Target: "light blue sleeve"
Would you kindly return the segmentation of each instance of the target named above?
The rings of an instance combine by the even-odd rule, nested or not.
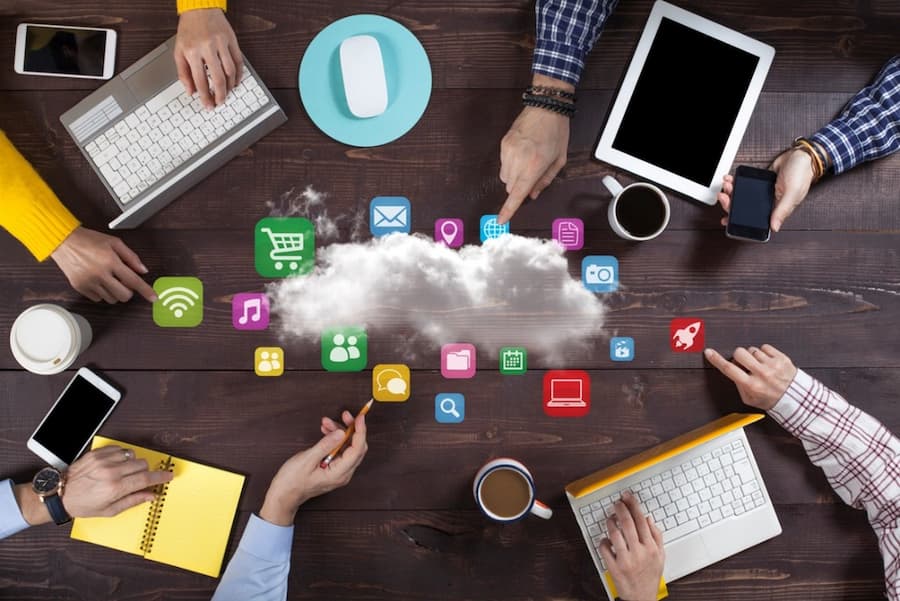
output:
[[[213,601],[285,601],[287,597],[287,585],[294,528],[274,525],[252,514],[237,549],[229,563],[213,597]]]
[[[29,525],[22,515],[14,494],[13,483],[11,480],[0,481],[0,540],[11,536],[29,527]]]

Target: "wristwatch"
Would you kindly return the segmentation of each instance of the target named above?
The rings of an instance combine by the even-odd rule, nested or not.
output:
[[[34,477],[32,483],[33,490],[38,496],[47,508],[50,515],[54,522],[58,525],[62,525],[71,521],[71,519],[64,507],[61,499],[65,483],[63,474],[57,469],[50,467],[45,467],[38,472]]]

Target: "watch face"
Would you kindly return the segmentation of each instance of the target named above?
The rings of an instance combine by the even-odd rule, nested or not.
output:
[[[61,475],[56,469],[48,467],[41,470],[36,474],[33,480],[33,488],[38,494],[45,495],[54,493],[58,490],[61,480]]]

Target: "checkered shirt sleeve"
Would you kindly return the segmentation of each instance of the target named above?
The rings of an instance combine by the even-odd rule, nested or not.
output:
[[[850,404],[842,397],[799,369],[796,377],[769,415],[801,441],[812,463],[822,469],[832,487],[844,502],[858,509],[864,509],[877,536],[885,568],[887,596],[890,601],[900,601],[900,441],[876,419]]]
[[[532,72],[568,82],[574,85],[578,84],[584,65],[585,58],[598,38],[606,21],[614,9],[618,0],[536,0],[536,11],[537,34],[533,60]]]
[[[840,174],[863,162],[886,156],[900,149],[900,54],[890,60],[879,73],[874,82],[859,92],[846,106],[840,116],[814,134],[810,139],[822,145],[828,152],[832,159],[835,174]]]

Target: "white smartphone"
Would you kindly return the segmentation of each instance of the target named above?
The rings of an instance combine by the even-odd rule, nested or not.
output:
[[[121,393],[88,368],[80,368],[27,442],[27,447],[53,467],[61,470],[65,469],[81,455],[121,398]]]
[[[28,23],[18,25],[15,52],[15,71],[20,74],[97,79],[109,80],[114,74],[117,33],[110,29],[49,25]]]

